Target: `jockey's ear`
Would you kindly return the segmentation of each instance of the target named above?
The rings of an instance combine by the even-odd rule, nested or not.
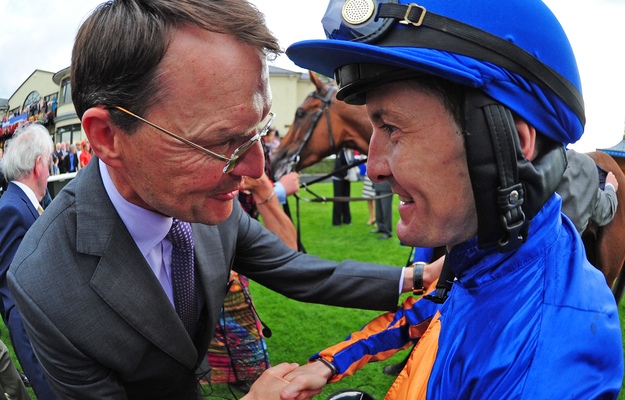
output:
[[[524,120],[517,116],[514,116],[515,123],[519,136],[522,151],[525,157],[530,161],[534,159],[536,155],[536,131],[534,127],[530,125]]]

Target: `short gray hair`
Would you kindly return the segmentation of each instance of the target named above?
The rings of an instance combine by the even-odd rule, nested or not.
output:
[[[44,161],[46,153],[49,156],[53,150],[53,143],[50,135],[47,129],[40,124],[34,123],[18,130],[10,140],[5,143],[5,153],[2,160],[3,162],[2,170],[7,181],[12,181],[26,176],[35,168],[37,159],[40,155]]]

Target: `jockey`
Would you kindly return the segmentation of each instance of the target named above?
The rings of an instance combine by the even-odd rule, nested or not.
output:
[[[561,199],[555,192],[566,167],[565,145],[577,141],[583,133],[585,120],[580,78],[571,46],[557,19],[540,0],[422,0],[417,4],[404,0],[331,0],[322,21],[328,39],[298,42],[287,48],[287,54],[298,66],[334,77],[339,86],[337,98],[349,103],[366,105],[373,127],[367,172],[374,182],[389,181],[401,200],[397,235],[404,244],[423,247],[448,246],[441,281],[428,300],[409,299],[395,315],[385,315],[348,340],[313,357],[324,362],[312,362],[284,376],[292,383],[280,393],[285,399],[316,391],[329,379],[336,380],[362,366],[360,360],[384,358],[384,352],[417,342],[409,361],[387,394],[387,399],[617,398],[623,377],[623,350],[617,306],[601,272],[590,265],[574,225],[561,214]]]

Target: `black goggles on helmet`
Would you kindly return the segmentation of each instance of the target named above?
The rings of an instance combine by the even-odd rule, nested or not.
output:
[[[550,90],[561,98],[579,118],[585,124],[584,102],[580,91],[567,79],[522,48],[506,40],[485,31],[459,21],[430,12],[424,7],[415,3],[399,4],[397,0],[330,0],[322,22],[327,38],[331,39],[372,44],[382,47],[413,47],[439,50],[470,57],[497,65],[540,85]],[[341,75],[356,76],[352,74],[341,74],[341,67],[337,72],[337,78]],[[339,81],[341,87],[354,82]]]

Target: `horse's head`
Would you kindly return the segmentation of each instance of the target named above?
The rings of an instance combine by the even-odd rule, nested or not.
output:
[[[352,106],[336,100],[336,86],[331,84],[325,84],[313,73],[309,72],[310,78],[316,88],[297,109],[293,123],[278,147],[271,157],[271,169],[276,180],[285,174],[294,171],[299,171],[322,160],[345,146],[357,149],[366,154],[368,147],[368,141],[371,135],[371,129],[364,106]]]

